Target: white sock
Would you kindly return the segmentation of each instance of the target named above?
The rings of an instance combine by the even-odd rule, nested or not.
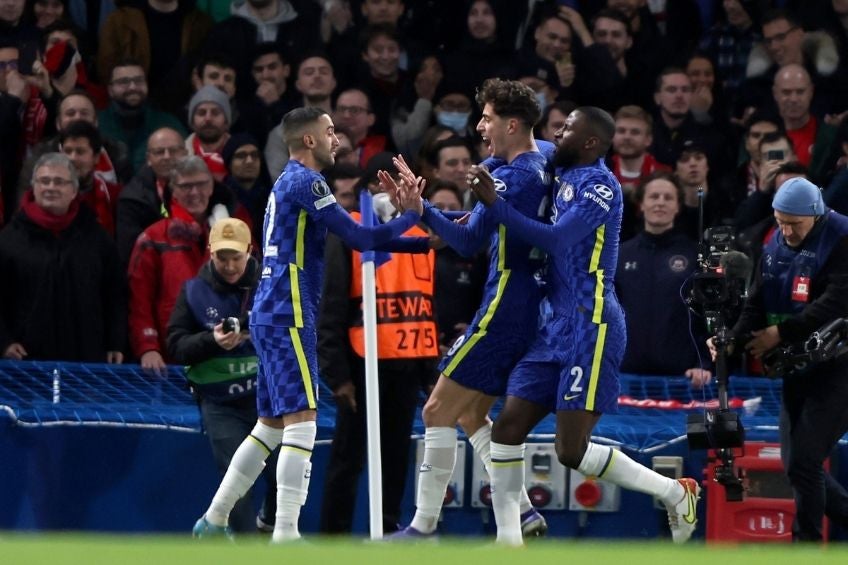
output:
[[[655,496],[668,503],[676,502],[681,498],[683,493],[682,488],[677,481],[664,476],[636,462],[620,451],[598,444],[590,443],[577,470],[585,475],[597,477],[626,488]]]
[[[417,494],[416,499],[416,511],[411,523],[412,527],[424,533],[431,533],[435,530],[447,487],[455,465],[457,446],[457,433],[454,427],[434,427],[425,429],[425,450],[422,464],[419,470]]]
[[[493,508],[497,526],[497,542],[507,545],[516,546],[522,545],[523,541],[522,537],[519,499],[524,483],[525,468],[524,461],[525,444],[513,446],[491,442],[491,455],[492,463],[490,472]]]
[[[207,519],[211,524],[224,527],[228,525],[228,517],[234,505],[250,489],[265,466],[265,460],[281,441],[282,437],[282,430],[276,429],[261,423],[257,422],[255,427],[235,452],[225,475],[205,515]]]
[[[306,501],[311,474],[311,457],[317,431],[316,421],[291,424],[285,427],[276,471],[277,487],[277,505],[275,526],[271,541],[277,543],[301,538],[298,528],[300,510]]]
[[[469,437],[469,441],[477,454],[480,458],[489,476],[491,477],[491,442],[492,424],[488,422],[473,434]],[[522,483],[520,494],[520,513],[523,514],[534,508],[527,493],[526,486]]]

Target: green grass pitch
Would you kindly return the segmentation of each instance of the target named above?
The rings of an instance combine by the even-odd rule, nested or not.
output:
[[[733,546],[706,545],[697,542],[675,547],[669,542],[652,542],[547,540],[531,542],[526,548],[507,548],[495,546],[488,540],[443,539],[438,541],[411,545],[364,541],[359,539],[330,540],[309,536],[305,542],[280,546],[268,546],[266,539],[250,539],[237,543],[196,541],[186,537],[158,536],[121,536],[74,534],[27,534],[0,532],[0,561],[5,565],[63,565],[67,564],[152,565],[209,565],[217,563],[259,565],[263,564],[346,565],[361,564],[386,565],[445,565],[455,563],[465,565],[542,565],[563,563],[593,565],[727,565],[848,563],[848,549],[841,544],[819,547],[766,544]]]

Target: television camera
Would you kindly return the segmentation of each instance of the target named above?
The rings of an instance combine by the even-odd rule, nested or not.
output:
[[[738,414],[729,409],[727,388],[728,382],[727,358],[734,340],[730,329],[740,314],[747,294],[748,283],[753,269],[753,263],[746,255],[733,249],[735,238],[732,228],[727,225],[700,231],[702,238],[699,245],[698,261],[700,270],[692,278],[692,286],[688,301],[691,306],[695,306],[704,316],[709,334],[714,336],[714,343],[717,351],[716,364],[716,377],[719,407],[699,414],[690,414],[687,419],[687,438],[691,449],[714,449],[719,462],[715,470],[715,480],[725,486],[727,501],[742,501],[743,483],[735,471],[733,448],[744,447],[744,428]],[[699,190],[701,216],[699,224],[703,225],[703,193]]]

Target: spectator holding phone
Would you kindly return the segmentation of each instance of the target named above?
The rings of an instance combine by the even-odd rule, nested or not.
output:
[[[197,276],[184,284],[168,322],[167,346],[173,361],[187,366],[186,373],[192,391],[199,403],[204,429],[209,439],[217,466],[223,476],[237,448],[249,434],[257,418],[255,388],[257,368],[257,356],[248,331],[247,317],[259,276],[259,264],[251,255],[251,231],[246,223],[236,218],[225,218],[215,223],[208,234],[210,260],[204,264]],[[264,505],[259,516],[254,518],[252,497],[247,495],[238,502],[230,515],[230,526],[236,531],[246,532],[254,529],[254,521],[260,529],[273,523],[276,501],[275,465],[267,465],[264,472],[267,488]]]

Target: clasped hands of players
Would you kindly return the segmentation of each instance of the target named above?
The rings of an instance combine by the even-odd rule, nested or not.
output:
[[[400,173],[400,185],[386,170],[380,170],[377,174],[380,185],[383,191],[389,194],[393,206],[401,213],[410,210],[415,211],[419,216],[423,214],[423,205],[422,194],[426,185],[426,181],[423,177],[415,176],[401,155],[392,160]]]

